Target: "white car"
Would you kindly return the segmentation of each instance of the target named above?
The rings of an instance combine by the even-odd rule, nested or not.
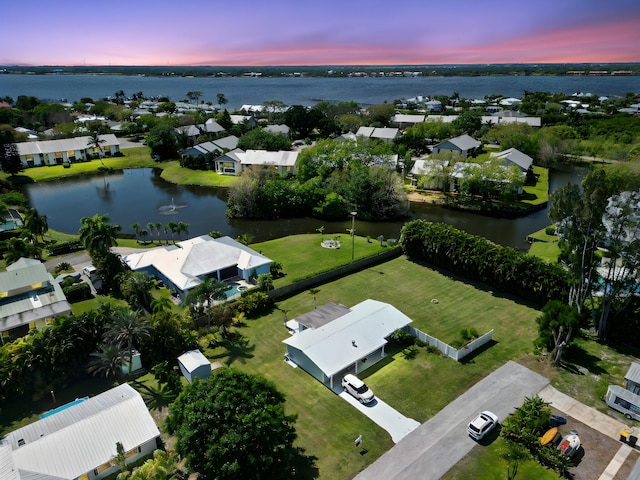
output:
[[[343,389],[354,397],[362,403],[365,404],[372,402],[375,398],[373,392],[368,388],[366,384],[359,379],[353,375],[348,374],[343,377],[342,382]]]
[[[499,422],[498,417],[493,413],[489,411],[483,411],[467,425],[467,433],[474,439],[478,441],[485,437],[490,432],[494,429]]]

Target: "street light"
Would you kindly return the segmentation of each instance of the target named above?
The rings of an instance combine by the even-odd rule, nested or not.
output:
[[[349,213],[352,217],[352,226],[351,230],[352,242],[352,262],[354,259],[354,252],[355,232],[355,218],[357,214],[357,212],[353,211]]]

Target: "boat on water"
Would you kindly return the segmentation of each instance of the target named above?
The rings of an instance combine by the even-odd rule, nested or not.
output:
[[[574,456],[580,447],[581,443],[576,430],[571,430],[569,434],[564,437],[558,446],[558,448],[565,457],[571,458]]]

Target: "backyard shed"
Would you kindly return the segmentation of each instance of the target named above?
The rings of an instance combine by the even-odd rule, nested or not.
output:
[[[205,379],[211,376],[211,364],[204,354],[198,350],[191,350],[193,351],[188,351],[178,357],[179,366],[182,373],[189,383],[192,383],[195,378]]]
[[[340,375],[352,371],[358,373],[385,357],[384,347],[389,336],[395,331],[405,327],[413,321],[390,304],[368,299],[356,305],[341,315],[326,322],[308,322],[307,328],[282,341],[287,345],[287,359],[303,369],[308,373],[331,388],[338,384]],[[336,310],[336,305],[330,311]]]

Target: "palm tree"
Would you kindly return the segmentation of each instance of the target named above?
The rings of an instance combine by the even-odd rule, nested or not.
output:
[[[248,245],[253,242],[254,238],[254,237],[246,233],[242,233],[244,234],[239,235],[235,240],[244,245]]]
[[[125,353],[118,344],[104,344],[99,347],[97,351],[90,354],[90,359],[86,370],[93,376],[104,375],[105,377],[116,376],[121,373],[121,367],[125,360]]]
[[[314,305],[314,309],[316,309],[316,296],[320,291],[320,290],[315,288],[309,290],[309,294],[313,296]]]
[[[109,224],[109,216],[96,214],[92,217],[83,217],[81,220],[82,225],[79,230],[80,240],[83,244],[90,254],[95,253],[105,253],[109,251],[110,247],[117,245],[117,234],[122,228],[118,225],[113,225]]]
[[[173,243],[175,244],[174,235],[176,232],[177,228],[177,224],[174,222],[168,222],[167,226],[171,233],[171,238]]]
[[[91,135],[88,138],[88,147],[92,147],[94,153],[97,152],[101,163],[103,167],[105,166],[102,159],[102,155],[104,151],[101,144],[106,142],[102,139],[101,139],[98,131],[93,131]]]
[[[260,274],[258,277],[258,282],[261,287],[262,288],[266,291],[269,292],[273,287],[273,278],[271,274],[270,273],[266,273],[264,274]]]
[[[25,218],[24,225],[26,229],[32,236],[32,241],[37,242],[37,236],[40,235],[44,244],[44,235],[48,230],[48,224],[46,215],[39,215],[38,211],[34,208],[32,208],[26,213]]]
[[[151,243],[153,243],[153,231],[155,227],[155,224],[152,222],[148,222],[146,226],[148,231],[151,238]]]
[[[139,227],[139,223],[136,222],[131,225],[131,228],[134,230],[135,234],[136,241],[138,241]]]
[[[161,244],[161,240],[160,236],[161,236],[162,225],[160,222],[156,222],[153,224],[157,234],[158,238],[158,243]]]
[[[208,329],[210,329],[211,323],[211,309],[214,301],[227,300],[226,291],[230,289],[228,284],[222,281],[212,278],[206,278],[205,280],[191,290],[190,290],[185,299],[185,303],[194,306],[198,304],[206,305],[207,309]],[[227,332],[223,331],[223,335]]]
[[[105,339],[109,342],[120,346],[121,348],[126,346],[128,365],[128,374],[131,374],[134,344],[140,341],[141,339],[150,335],[150,326],[146,317],[138,310],[134,311],[127,307],[117,309],[111,317],[111,323],[107,328],[105,335]]]
[[[177,223],[176,227],[176,231],[178,235],[179,238],[181,238],[180,234],[181,232],[185,232],[188,236],[188,224],[185,223],[181,221]]]

